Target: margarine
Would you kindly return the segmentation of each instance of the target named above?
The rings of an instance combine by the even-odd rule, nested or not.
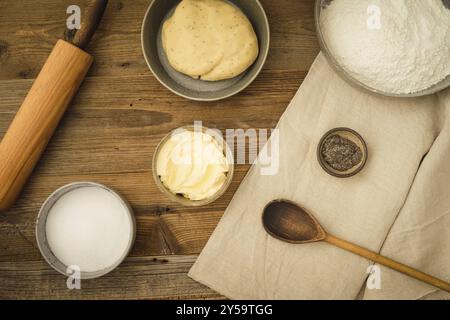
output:
[[[227,174],[229,166],[226,156],[224,155],[223,148],[213,136],[202,132],[184,130],[171,136],[162,146],[157,157],[157,162],[156,166],[157,174],[165,187],[171,192],[175,194],[180,194],[191,200],[204,200],[216,194],[226,182]]]

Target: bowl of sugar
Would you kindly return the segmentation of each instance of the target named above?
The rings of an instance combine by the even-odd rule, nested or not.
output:
[[[104,185],[91,182],[76,182],[61,187],[48,197],[41,208],[36,223],[36,234],[38,247],[42,255],[49,265],[62,274],[68,276],[79,275],[79,279],[91,279],[100,277],[112,271],[123,262],[133,245],[135,237],[135,219],[131,207],[120,195]]]

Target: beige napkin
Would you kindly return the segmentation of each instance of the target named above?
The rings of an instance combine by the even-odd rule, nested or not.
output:
[[[376,251],[383,247],[382,253],[450,281],[450,234],[449,228],[450,136],[450,116],[449,93],[414,99],[393,99],[372,95],[348,85],[330,67],[321,53],[313,65],[307,77],[279,122],[280,164],[278,174],[271,176],[261,175],[260,164],[251,168],[209,241],[189,273],[190,277],[233,299],[355,299],[359,294],[364,298],[413,298],[446,296],[430,287],[381,267],[381,289],[364,290],[370,261],[325,243],[295,245],[282,242],[271,237],[264,231],[261,221],[262,210],[269,201],[280,198],[293,200],[313,212],[327,231],[334,235]],[[331,128],[341,126],[353,128],[363,136],[368,146],[369,158],[364,170],[352,178],[342,179],[332,177],[323,171],[316,159],[316,147],[322,135]],[[421,160],[431,147],[430,152],[421,165]]]
[[[436,121],[442,129],[423,162],[417,174],[406,201],[383,246],[381,253],[387,256],[393,257],[405,263],[450,282],[450,128],[450,89],[438,94],[438,102],[435,107],[440,109],[440,118]],[[380,290],[365,290],[364,299],[450,299],[449,294],[417,281],[411,281],[408,277],[383,267],[381,267],[383,285]]]

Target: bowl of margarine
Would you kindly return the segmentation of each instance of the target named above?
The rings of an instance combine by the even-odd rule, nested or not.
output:
[[[263,8],[258,0],[154,0],[150,5],[145,16],[142,27],[141,38],[144,57],[150,69],[154,75],[163,85],[176,94],[189,99],[203,101],[212,101],[227,98],[245,89],[259,74],[266,60],[269,51],[270,35],[269,24]]]
[[[223,195],[231,183],[234,171],[233,151],[224,140],[220,131],[200,126],[186,126],[174,130],[164,137],[157,147],[153,159],[153,175],[158,188],[172,200],[186,206],[201,206],[211,203]]]

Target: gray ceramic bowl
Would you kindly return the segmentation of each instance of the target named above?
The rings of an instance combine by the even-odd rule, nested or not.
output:
[[[64,186],[58,189],[48,197],[42,206],[38,215],[36,226],[36,236],[38,247],[42,255],[48,264],[60,273],[68,277],[70,276],[67,272],[67,266],[58,259],[53,253],[47,241],[46,232],[46,224],[48,215],[51,209],[58,199],[59,199],[65,194],[75,189],[82,187],[95,187],[104,189],[111,193],[120,200],[127,209],[131,223],[131,237],[126,250],[120,259],[113,265],[105,269],[94,272],[81,272],[80,279],[91,279],[100,277],[110,272],[120,265],[128,255],[134,243],[136,232],[136,224],[134,215],[131,207],[122,197],[111,189],[103,185],[92,182],[76,182]]]
[[[321,12],[334,0],[316,0],[315,9],[315,22],[318,39],[321,49],[335,71],[345,80],[352,85],[362,88],[370,92],[389,97],[408,98],[419,97],[433,94],[445,89],[450,86],[450,75],[438,83],[425,90],[407,94],[400,94],[388,92],[369,86],[350,75],[339,63],[337,59],[333,56],[332,51],[328,46],[323,36],[320,21]],[[448,0],[443,0],[445,6]]]
[[[257,76],[261,70],[266,60],[268,54],[270,41],[270,33],[268,20],[263,8],[258,0],[230,0],[228,1],[241,9],[251,22],[258,37],[260,53],[254,64],[242,74],[234,78],[226,80],[213,82],[197,80],[178,72],[171,67],[162,48],[161,33],[161,28],[163,23],[173,12],[180,0],[154,0],[150,5],[145,16],[142,27],[141,37],[143,53],[146,61],[150,69],[154,75],[163,85],[176,94],[191,100],[204,101],[213,101],[223,99],[231,96],[245,89]]]

